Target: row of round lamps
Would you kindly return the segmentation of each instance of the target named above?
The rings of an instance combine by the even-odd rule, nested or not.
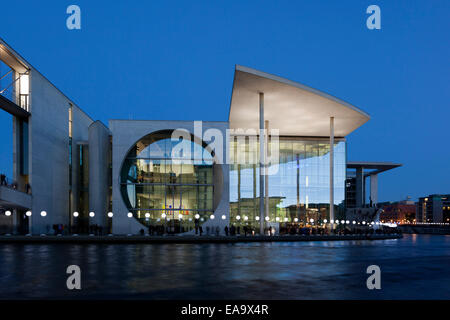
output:
[[[339,220],[330,220],[330,224],[350,224],[350,220],[341,220],[339,223]],[[373,221],[369,223],[365,221],[361,222],[357,222],[353,220],[352,223],[353,225],[358,224],[364,224],[362,225],[368,224],[375,225],[382,224],[379,222],[373,222]],[[47,212],[42,210],[40,214],[43,218],[47,216]],[[107,212],[107,216],[111,218],[115,215],[111,212]],[[26,211],[26,216],[30,217],[33,213],[30,211]],[[134,215],[130,212],[128,212],[127,215],[128,218],[132,218]],[[79,216],[79,212],[74,212],[73,214],[74,218]],[[91,211],[89,214],[90,217],[95,217],[95,213]],[[11,216],[11,211],[6,211],[5,214],[7,216]],[[145,218],[149,218],[151,213],[145,213]],[[211,220],[215,219],[215,215],[211,214],[210,217]],[[160,216],[164,219],[166,218],[166,214],[164,213]],[[196,213],[195,218],[198,219],[200,218],[200,215]],[[240,221],[241,216],[237,215],[236,220]],[[258,221],[260,220],[260,217],[256,215],[255,220]],[[248,216],[244,216],[243,220],[248,221]],[[266,221],[270,221],[270,219],[267,215],[265,218]],[[324,218],[323,223],[327,224],[328,220]],[[223,215],[221,217],[223,221],[227,216]],[[280,217],[276,217],[275,221],[280,221]],[[294,222],[298,222],[299,220],[298,218],[294,218]],[[314,223],[314,219],[310,219],[309,223]],[[181,213],[178,217],[181,221],[182,218]],[[284,218],[284,221],[287,222],[289,218]]]
[[[41,211],[40,215],[43,217],[47,216],[47,212],[45,211]],[[7,216],[11,216],[12,212],[11,214],[11,211],[7,210],[9,211],[5,211],[5,215]],[[26,214],[26,216],[30,217],[31,215],[32,217],[32,213],[31,211],[27,211]]]

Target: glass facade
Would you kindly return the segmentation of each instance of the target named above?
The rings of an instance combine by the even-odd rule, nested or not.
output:
[[[320,223],[325,219],[329,220],[329,175],[330,171],[329,162],[329,156],[330,147],[328,139],[306,139],[291,137],[287,138],[279,137],[279,164],[278,171],[268,177],[269,213],[271,222],[307,225],[311,218]],[[259,164],[257,160],[255,164],[230,164],[230,219],[232,224],[246,224],[256,228],[260,225],[256,218],[259,214],[259,189]],[[336,139],[334,150],[334,194],[335,218],[342,218],[345,214],[344,206],[345,194],[346,152],[346,142]],[[235,136],[230,138],[230,157],[235,159],[245,155],[246,159],[259,159],[259,143],[257,138],[249,139],[239,139]],[[271,150],[270,141],[268,149]]]
[[[185,227],[189,227],[190,222],[193,226],[197,213],[200,221],[206,221],[213,212],[213,156],[206,149],[192,141],[184,141],[184,150],[190,149],[190,154],[178,154],[174,147],[181,142],[171,140],[171,132],[159,132],[148,135],[133,146],[124,161],[121,171],[121,193],[127,207],[142,224],[163,224],[170,220],[172,224],[181,224]],[[197,158],[198,154],[202,155]]]

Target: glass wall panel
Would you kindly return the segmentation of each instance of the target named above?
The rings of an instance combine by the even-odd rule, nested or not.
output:
[[[297,138],[292,138],[280,138],[279,145],[279,163],[278,172],[268,177],[269,193],[269,213],[271,222],[287,223],[294,223],[307,226],[311,218],[320,222],[329,218],[329,139],[318,139],[314,140]],[[230,164],[230,212],[231,222],[239,225],[246,224],[257,228],[260,224],[256,219],[259,214],[259,163],[255,165],[249,164],[235,164]],[[336,141],[334,148],[334,194],[335,216],[341,218],[344,213],[346,150],[345,141]],[[231,159],[237,160],[237,153],[247,153],[251,150],[257,150],[257,159],[259,159],[258,141],[256,139],[252,142],[247,139],[231,139],[230,149]],[[248,154],[241,154],[240,157],[252,157]]]

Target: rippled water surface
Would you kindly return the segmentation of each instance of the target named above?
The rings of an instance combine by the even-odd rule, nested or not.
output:
[[[341,241],[319,242],[210,244],[93,244],[86,245],[64,244],[0,244],[0,299],[60,298],[102,299],[106,298],[119,299],[424,299],[450,299],[450,236],[406,235],[403,239],[374,241]],[[82,290],[72,292],[66,288],[66,267],[73,264],[79,265],[82,271]],[[366,267],[373,264],[379,265],[382,273],[382,290],[368,290],[366,286]]]

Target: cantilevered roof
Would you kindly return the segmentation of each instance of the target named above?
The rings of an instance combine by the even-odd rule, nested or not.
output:
[[[374,174],[376,174],[402,166],[402,164],[395,163],[389,162],[375,162],[369,161],[371,162],[365,161],[366,162],[356,161],[351,161],[347,162],[347,168],[352,169],[357,169],[359,168],[373,170],[365,174],[367,175]]]
[[[259,92],[264,92],[264,118],[269,121],[269,129],[279,129],[282,136],[306,136],[325,137],[330,135],[330,117],[334,117],[334,131],[336,137],[344,137],[362,125],[370,119],[369,115],[357,108],[345,102],[327,94],[298,83],[253,69],[236,65],[230,110],[229,119],[231,129],[259,129]]]
[[[30,69],[30,68],[24,60],[10,47],[0,38],[0,60],[1,60],[11,68],[15,70],[16,72],[20,73],[24,73]]]

